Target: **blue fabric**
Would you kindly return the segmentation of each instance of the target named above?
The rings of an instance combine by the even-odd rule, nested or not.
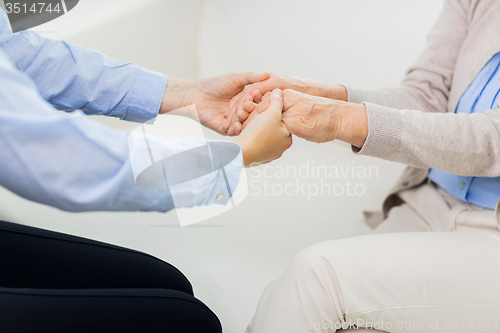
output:
[[[168,187],[148,189],[137,185],[134,164],[143,163],[144,150],[133,157],[131,148],[140,146],[131,141],[133,135],[116,131],[89,119],[84,114],[112,116],[131,121],[142,122],[156,118],[167,83],[167,77],[147,70],[135,65],[112,60],[101,54],[66,42],[48,39],[29,31],[12,34],[5,11],[0,10],[0,185],[25,198],[69,211],[167,211],[174,208],[226,203],[229,199],[228,188],[236,188],[243,163],[241,153],[225,168],[226,180],[220,169],[199,180],[175,185],[176,200],[172,197],[173,190]],[[208,144],[205,139],[151,137],[149,141],[155,143],[155,152],[164,157]],[[61,110],[79,110],[65,114],[56,111]],[[166,183],[164,177],[158,181]]]
[[[444,189],[456,198],[462,201],[474,204],[485,208],[494,209],[500,197],[500,178],[480,177],[467,177],[454,175],[435,169],[431,169],[428,178]],[[496,109],[500,96],[500,53],[497,53],[485,66],[477,76],[463,95],[457,106],[456,113],[463,113],[467,114],[476,113],[483,113],[489,109]]]

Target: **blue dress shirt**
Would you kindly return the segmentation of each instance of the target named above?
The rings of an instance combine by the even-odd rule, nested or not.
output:
[[[226,203],[237,185],[243,163],[241,149],[232,162],[198,179],[175,183],[175,198],[171,188],[145,188],[137,185],[129,141],[132,135],[113,130],[89,119],[85,115],[107,115],[130,121],[143,122],[156,118],[167,83],[167,77],[132,64],[112,60],[100,53],[63,41],[47,39],[29,31],[12,34],[5,11],[0,10],[0,185],[25,198],[68,211],[157,211],[164,212],[174,208]],[[198,147],[210,146],[210,141],[192,138],[168,138],[158,137],[150,140],[155,142],[156,155],[166,157]],[[203,154],[191,153],[188,160],[197,165]],[[55,109],[67,111],[80,109],[63,115]],[[182,174],[177,169],[172,174]]]
[[[478,177],[467,177],[454,175],[435,169],[431,169],[428,178],[459,200],[477,205],[485,208],[494,209],[500,197],[500,178]],[[463,95],[457,106],[456,113],[483,113],[489,109],[497,109],[496,105],[500,97],[500,53],[497,53],[485,66],[477,76]]]

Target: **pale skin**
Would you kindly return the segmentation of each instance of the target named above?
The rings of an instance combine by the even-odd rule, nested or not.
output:
[[[241,73],[218,76],[202,80],[187,80],[170,78],[164,96],[159,112],[163,114],[189,106],[194,106],[201,124],[221,134],[225,135],[231,124],[226,117],[228,112],[239,99],[245,86],[268,79],[269,74]],[[292,145],[292,139],[290,134],[282,123],[283,95],[280,89],[276,89],[273,93],[269,92],[266,99],[266,112],[254,119],[234,142],[242,147],[244,166],[251,166],[269,162],[278,158]],[[249,100],[253,100],[253,97],[245,97]]]
[[[283,152],[289,148],[292,144],[292,139],[291,135],[283,122],[283,97],[284,95],[280,89],[275,89],[269,96],[265,111],[255,118],[234,141],[242,147],[243,153],[243,158],[247,167],[270,162],[282,156]]]
[[[274,74],[241,73],[224,75],[202,80],[186,80],[170,78],[159,113],[166,113],[190,105],[195,105],[201,124],[221,134],[232,135],[241,134],[235,141],[242,147],[245,166],[266,163],[278,158],[290,147],[292,142],[290,134],[296,135],[307,140],[320,143],[336,140],[341,140],[359,148],[363,146],[368,134],[368,124],[365,106],[346,102],[348,93],[343,86],[320,82],[315,80],[281,76]],[[278,89],[271,99],[271,91],[281,86],[286,89],[282,92]],[[284,113],[275,111],[280,108]]]
[[[227,113],[234,116],[227,116],[233,120],[233,129],[237,133],[243,130],[260,114],[267,109],[268,90],[275,86],[283,87],[284,102],[283,117],[283,122],[290,133],[310,141],[321,143],[336,140],[341,140],[359,148],[363,146],[368,134],[368,123],[365,104],[347,103],[347,91],[343,86],[324,83],[308,79],[295,78],[270,74],[269,79],[252,84],[246,87],[242,94],[238,96],[238,102],[234,103],[232,109]]]
[[[225,114],[229,109],[233,108],[233,104],[238,101],[245,86],[264,80],[268,77],[268,74],[246,73],[238,73],[219,76],[201,80],[189,80],[174,78],[170,77],[166,88],[164,97],[159,112],[161,114],[191,105],[195,105],[197,109],[200,120],[203,125],[221,134],[226,135],[230,124],[226,120]]]
[[[315,96],[338,100],[347,101],[347,90],[342,86],[323,82],[308,78],[291,77],[287,76],[270,73],[263,73],[267,74],[268,78],[247,86],[239,96],[235,97],[236,101],[228,112],[228,117],[232,125],[228,132],[229,135],[240,134],[243,122],[239,119],[246,118],[244,103],[252,100],[258,103],[261,101],[260,97],[276,88],[284,90],[290,89],[310,95]],[[250,121],[254,118],[250,117]]]

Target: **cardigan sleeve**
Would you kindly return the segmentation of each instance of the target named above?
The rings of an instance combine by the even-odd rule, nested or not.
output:
[[[397,162],[420,168],[434,168],[456,175],[482,177],[500,177],[500,109],[486,111],[484,114],[464,114],[446,113],[449,96],[457,59],[469,30],[469,24],[474,12],[475,0],[446,0],[440,18],[429,35],[427,47],[416,63],[408,72],[400,87],[375,91],[359,90],[348,88],[350,102],[365,103],[367,111],[369,132],[362,149],[353,147],[354,152]]]
[[[489,110],[482,114],[429,113],[407,109],[399,110],[365,102],[368,117],[369,133],[364,145],[361,150],[353,146],[353,149],[357,154],[372,156],[388,160],[404,163],[411,166],[423,168],[435,168],[455,175],[481,177],[500,177],[500,108]]]

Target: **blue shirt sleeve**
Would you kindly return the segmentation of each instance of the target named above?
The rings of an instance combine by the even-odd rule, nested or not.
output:
[[[12,33],[6,14],[0,7],[0,47],[19,70],[31,78],[36,85],[41,96],[56,108],[65,111],[79,109],[89,115],[104,115],[117,117],[124,120],[139,122],[144,122],[155,117],[158,113],[167,83],[167,76],[147,70],[136,65],[111,59],[100,53],[63,41],[45,38],[28,30],[17,33]]]
[[[172,186],[150,188],[138,186],[133,164],[142,163],[143,150],[136,155],[131,147],[131,135],[113,130],[89,119],[80,111],[63,114],[58,112],[38,93],[36,84],[28,77],[15,68],[0,47],[0,134],[0,185],[27,199],[72,212],[89,211],[157,211],[164,212],[174,208],[226,203],[229,199],[231,189],[236,188],[242,167],[241,151],[222,169],[215,165],[214,172],[192,180],[181,179]],[[204,139],[153,137],[155,153],[167,157],[208,144]],[[129,107],[134,103],[141,104],[145,88],[129,95]],[[61,92],[62,100],[73,93],[78,99],[78,91],[69,94]],[[194,155],[193,165],[199,164],[200,155]],[[164,171],[157,182],[167,182]],[[99,82],[101,92],[110,88]],[[173,164],[162,167],[172,170],[177,166]],[[136,80],[140,80],[141,71],[137,71]],[[72,104],[70,98],[63,104]],[[175,174],[182,175],[182,169]],[[51,90],[47,86],[45,92]]]

